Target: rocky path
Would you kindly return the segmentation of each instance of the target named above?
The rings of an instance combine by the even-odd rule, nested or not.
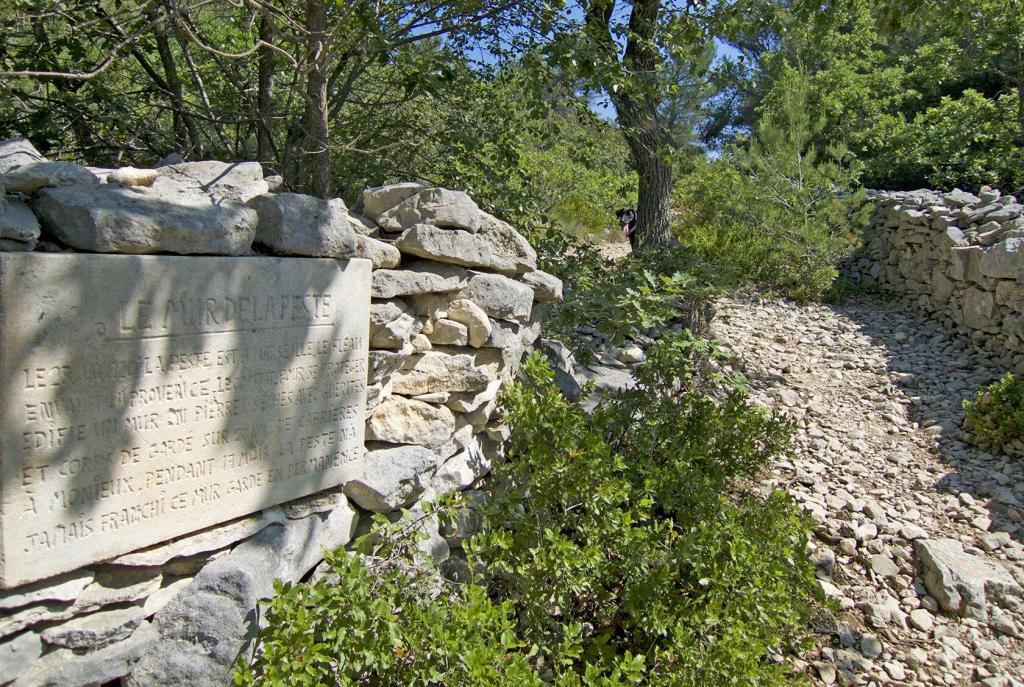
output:
[[[712,333],[741,360],[758,402],[779,408],[797,422],[797,450],[793,459],[778,463],[773,475],[775,483],[789,491],[818,525],[812,543],[820,587],[842,610],[816,621],[817,647],[801,664],[818,684],[865,685],[1024,685],[1024,604],[1019,597],[1024,574],[1024,461],[986,454],[962,442],[960,401],[1003,373],[943,323],[891,301],[859,300],[838,306],[802,306],[753,298],[721,300]]]

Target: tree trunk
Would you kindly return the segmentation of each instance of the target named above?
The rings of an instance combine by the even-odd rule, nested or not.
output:
[[[258,63],[257,124],[257,160],[265,165],[274,159],[274,149],[272,133],[273,102],[275,58],[274,51],[264,46],[260,51]],[[261,17],[259,27],[259,36],[262,41],[270,44],[273,40],[273,28],[269,14],[265,10]]]
[[[328,134],[327,79],[327,51],[325,43],[327,22],[324,0],[306,0],[307,51],[306,116],[306,145],[304,165],[308,171],[308,194],[327,199],[331,192],[331,165]]]
[[[626,46],[621,61],[623,83],[613,76],[613,84],[606,84],[605,88],[615,108],[619,124],[631,153],[638,175],[638,195],[636,235],[640,248],[654,248],[667,245],[671,240],[670,216],[673,175],[669,157],[673,149],[670,132],[666,131],[658,116],[661,90],[658,85],[660,60],[655,42],[662,0],[633,0]],[[618,49],[609,29],[615,3],[610,0],[593,3],[586,19],[591,36],[601,43],[608,59],[614,59]]]
[[[625,137],[635,163],[638,175],[637,233],[638,245],[642,248],[653,248],[668,245],[672,239],[670,220],[671,204],[673,188],[673,168],[666,160],[662,151],[645,140],[651,137],[625,131]]]

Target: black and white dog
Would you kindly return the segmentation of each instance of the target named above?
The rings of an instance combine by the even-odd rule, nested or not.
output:
[[[626,209],[618,209],[615,213],[621,228],[624,235],[628,237],[632,250],[636,251],[636,237],[635,233],[637,221],[637,215],[634,209],[630,208]]]

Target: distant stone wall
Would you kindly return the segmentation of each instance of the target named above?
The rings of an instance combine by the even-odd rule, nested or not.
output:
[[[247,651],[258,623],[256,601],[271,595],[274,578],[294,582],[319,573],[323,550],[347,546],[374,511],[418,521],[426,536],[421,552],[454,575],[465,564],[459,548],[463,532],[449,530],[423,515],[423,503],[461,489],[470,505],[480,496],[480,481],[501,454],[507,431],[495,414],[497,394],[540,333],[539,303],[561,299],[561,282],[538,269],[536,251],[510,225],[484,212],[464,193],[409,183],[367,190],[352,211],[340,199],[326,200],[277,191],[281,179],[266,177],[258,163],[181,162],[149,170],[103,170],[47,161],[24,140],[0,141],[0,253],[22,252],[324,257],[372,261],[368,372],[365,387],[365,445],[342,483],[144,549],[129,551],[53,577],[0,590],[0,685],[220,685],[226,685],[235,658]],[[2,458],[4,503],[20,488],[10,452]],[[1,432],[18,432],[22,427],[0,427]]]
[[[1024,374],[1024,207],[1013,197],[985,187],[978,195],[956,190],[947,194],[927,190],[908,192],[879,192],[874,196],[875,208],[865,233],[863,249],[844,267],[844,274],[856,283],[886,286],[905,296],[909,302],[924,309],[948,315],[956,325],[970,332],[975,341],[1008,368]]]

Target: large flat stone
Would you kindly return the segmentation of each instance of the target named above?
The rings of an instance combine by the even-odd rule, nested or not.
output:
[[[2,548],[0,586],[6,588],[55,575],[222,523],[345,482],[362,454],[366,379],[370,266],[366,260],[263,258],[234,259],[46,254],[0,254],[0,436],[4,476],[0,525]]]
[[[144,610],[140,605],[126,608],[99,612],[79,617],[55,627],[44,629],[41,636],[48,645],[77,650],[94,650],[127,639],[141,624],[145,617]]]
[[[425,489],[429,473],[438,465],[438,455],[422,446],[402,446],[382,449],[369,450],[363,463],[363,474],[356,479],[349,481],[344,488],[346,495],[359,506],[373,512],[389,512],[411,505]]]
[[[455,419],[453,413],[447,407],[434,405],[400,396],[392,395],[382,401],[367,423],[366,439],[396,444],[416,444],[431,447],[439,446],[448,440],[455,431]]]
[[[534,298],[534,291],[530,286],[498,274],[474,273],[464,290],[459,291],[459,296],[473,301],[492,318],[508,320],[522,323],[529,319]]]
[[[914,541],[914,552],[922,568],[925,587],[945,611],[984,621],[988,616],[987,604],[988,597],[1021,596],[1024,592],[1007,570],[999,564],[965,552],[961,543],[951,539],[919,539]]]
[[[536,253],[526,240],[508,224],[485,214],[480,230],[475,234],[463,231],[445,229],[427,224],[417,224],[404,231],[396,243],[397,248],[403,253],[468,267],[482,268],[505,274],[514,274],[531,271],[536,268]]]
[[[0,592],[0,609],[12,609],[46,601],[73,602],[94,579],[94,573],[90,570],[77,570],[59,576],[16,588],[7,592]]]
[[[260,215],[255,239],[275,252],[316,257],[355,257],[358,251],[358,236],[351,226],[347,208],[341,199],[325,200],[311,196],[293,193],[259,195],[248,202]]]
[[[86,168],[76,164],[64,162],[39,161],[27,163],[4,174],[2,180],[7,192],[16,193],[32,194],[44,187],[55,187],[83,185],[87,187],[96,186],[99,182],[97,177]]]
[[[198,162],[185,162],[163,166],[158,169],[159,174],[153,184],[154,190],[175,193],[202,193],[217,201],[227,201],[244,203],[257,196],[268,193],[270,185],[264,180],[262,166],[257,162],[238,162],[200,161]]]
[[[488,384],[497,378],[497,368],[496,361],[490,357],[484,359],[476,352],[450,352],[432,350],[424,353],[409,356],[392,376],[392,389],[394,393],[413,396],[444,391],[453,392],[477,392],[486,388]]]
[[[1009,238],[998,243],[980,256],[980,271],[983,276],[1000,279],[1024,279],[1024,238]]]
[[[134,632],[129,639],[93,652],[82,654],[66,649],[61,649],[48,653],[13,683],[11,687],[89,687],[106,684],[127,674],[145,652],[155,645],[160,637],[149,623],[145,623]]]
[[[217,201],[205,194],[196,192],[178,193],[156,188],[104,185],[95,187],[71,186],[41,190],[34,206],[43,224],[60,240],[72,247],[88,251],[142,254],[165,252],[184,254],[244,255],[250,253],[257,226],[257,213],[251,207],[229,200]]]
[[[13,198],[6,202],[6,207],[0,207],[0,239],[7,239],[24,242],[36,241],[40,236],[40,226],[38,220],[28,205],[22,201]]]
[[[384,213],[398,205],[408,198],[415,195],[426,188],[423,184],[416,182],[405,182],[386,186],[365,189],[362,193],[363,213],[375,222]]]
[[[467,286],[469,274],[466,270],[441,263],[420,262],[401,269],[392,270],[386,269],[376,270],[373,275],[372,297],[388,299],[401,296],[430,293],[439,293],[455,291]]]
[[[441,227],[461,229],[474,233],[480,228],[482,213],[474,201],[464,192],[438,188],[426,188],[405,199],[396,206],[380,214],[376,219],[383,229],[393,232],[401,231],[417,224],[429,224]]]
[[[45,161],[45,159],[29,141],[20,137],[0,140],[0,174],[6,174],[12,170],[30,163]]]

